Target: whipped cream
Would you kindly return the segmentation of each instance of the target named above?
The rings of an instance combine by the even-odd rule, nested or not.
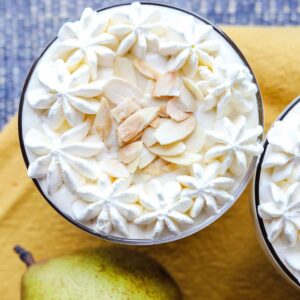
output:
[[[261,176],[259,184],[260,202],[258,209],[259,215],[263,220],[267,233],[267,237],[281,260],[300,283],[299,261],[300,255],[300,242],[299,238],[300,226],[300,200],[299,196],[300,188],[299,166],[297,162],[299,158],[299,128],[300,124],[299,119],[300,107],[298,103],[283,119],[275,122],[267,135],[267,139],[268,143],[262,164]]]
[[[83,185],[77,189],[77,193],[80,199],[74,203],[73,210],[74,208],[74,214],[77,220],[84,221],[92,220],[96,218],[96,222],[95,229],[105,236],[111,233],[113,229],[124,236],[128,236],[128,226],[126,221],[132,221],[140,215],[142,209],[140,205],[136,204],[139,195],[134,190],[134,188],[128,189],[130,182],[126,179],[118,179],[112,182],[110,177],[104,173],[100,173],[98,178],[97,185]]]
[[[205,155],[205,160],[209,161],[212,159],[223,157],[222,164],[223,173],[229,170],[234,174],[239,175],[243,174],[245,172],[248,165],[246,154],[257,155],[261,153],[263,149],[262,145],[253,143],[262,133],[262,127],[258,126],[250,129],[245,129],[246,119],[244,116],[240,116],[233,122],[228,118],[221,119],[217,125],[215,130],[208,130],[206,133],[208,140],[213,141],[215,145],[208,150]]]
[[[107,9],[98,13],[86,8],[79,21],[66,23],[59,31],[58,37],[41,58],[32,75],[27,89],[23,110],[23,132],[29,163],[28,175],[37,180],[51,201],[66,214],[102,236],[155,240],[178,235],[219,217],[230,207],[253,158],[263,150],[258,140],[263,128],[258,125],[257,90],[250,72],[239,56],[223,37],[209,25],[177,10],[161,6],[134,4]],[[178,24],[185,25],[178,29]]]
[[[190,212],[191,217],[195,217],[199,215],[204,208],[208,210],[212,214],[216,214],[218,211],[218,207],[229,201],[233,201],[233,196],[229,194],[226,190],[231,189],[234,183],[234,178],[220,176],[220,162],[215,162],[210,164],[209,164],[204,167],[197,163],[193,164],[192,176],[183,175],[177,177],[177,181],[181,183],[185,188],[182,193],[182,198],[194,198],[195,200],[191,209]]]
[[[147,13],[146,10],[143,10],[140,3],[136,2],[131,5],[131,8],[128,14],[122,13],[115,14],[111,18],[112,26],[109,25],[108,32],[112,34],[118,38],[120,42],[116,51],[117,55],[121,56],[126,55],[130,50],[137,58],[143,59],[145,56],[148,49],[148,45],[153,39],[157,39],[159,35],[163,34],[165,30],[164,26],[161,23],[161,16],[159,11],[157,10]]]
[[[99,100],[95,98],[102,94],[102,82],[100,81],[90,83],[89,67],[83,64],[79,67],[71,74],[66,63],[61,59],[45,64],[43,64],[38,68],[37,75],[42,87],[40,87],[29,91],[27,97],[29,103],[33,108],[41,110],[47,110],[47,122],[52,128],[56,129],[60,127],[65,119],[71,127],[81,124],[83,121],[85,114],[95,114],[98,110],[100,105]]]
[[[199,69],[199,74],[204,80],[198,82],[198,88],[204,96],[203,108],[206,112],[216,107],[217,111],[217,118],[228,116],[231,113],[235,111],[238,113],[246,113],[253,109],[254,105],[253,101],[250,100],[257,91],[257,88],[255,84],[251,82],[251,75],[249,71],[245,66],[238,64],[232,64],[229,68],[219,63],[212,63],[212,71],[208,67],[202,66]]]
[[[180,41],[169,40],[166,36],[167,41],[161,41],[159,48],[159,53],[165,56],[171,56],[168,62],[168,71],[177,71],[182,69],[184,75],[190,77],[194,77],[198,70],[199,64],[211,67],[215,56],[219,48],[219,43],[213,40],[209,39],[209,35],[212,30],[212,26],[201,24],[197,24],[192,16],[186,19],[188,25],[187,30],[182,33],[184,39]]]
[[[118,45],[117,37],[107,32],[106,33],[109,22],[109,18],[104,18],[99,14],[90,8],[86,8],[83,12],[79,21],[75,22],[68,22],[62,26],[57,35],[59,43],[53,52],[52,57],[53,59],[62,58],[64,59],[70,71],[74,71],[83,63],[88,64],[91,78],[94,81],[97,77],[97,66],[108,67],[112,67],[116,54],[112,49]]]
[[[179,226],[191,225],[194,223],[193,219],[185,214],[192,206],[192,200],[188,197],[181,197],[181,187],[179,183],[175,181],[170,181],[162,185],[158,180],[152,180],[145,189],[146,192],[140,192],[140,200],[145,210],[142,215],[134,220],[134,223],[138,225],[145,225],[154,224],[151,237],[156,238],[160,236],[163,232],[165,226],[172,234],[178,235],[180,232]]]
[[[27,134],[25,138],[25,144],[38,158],[31,163],[28,169],[28,175],[32,178],[42,179],[46,177],[47,185],[47,191],[49,195],[52,195],[65,183],[71,191],[76,191],[78,186],[83,183],[83,178],[89,179],[93,180],[97,178],[97,164],[93,157],[101,152],[104,146],[97,136],[87,136],[89,131],[89,122],[85,122],[66,131],[61,135],[44,125],[42,131],[35,129],[31,129]]]

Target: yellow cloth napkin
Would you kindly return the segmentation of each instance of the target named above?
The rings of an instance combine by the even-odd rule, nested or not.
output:
[[[140,251],[148,253],[162,263],[176,279],[184,293],[186,299],[196,300],[201,299],[287,299],[299,299],[299,293],[280,276],[266,258],[257,241],[249,206],[250,198],[249,187],[233,208],[219,220],[204,230],[180,241],[158,246],[140,247]],[[69,223],[51,208],[38,192],[31,180],[27,178],[25,167],[20,153],[17,135],[17,119],[13,118],[0,136],[0,299],[5,300],[20,299],[20,281],[25,268],[12,251],[13,246],[18,243],[31,250],[37,259],[42,259],[88,247],[106,246],[113,247],[117,246],[86,234]],[[288,103],[300,94],[300,28],[242,28],[226,27],[225,30],[245,54],[256,75],[263,94],[267,129]]]

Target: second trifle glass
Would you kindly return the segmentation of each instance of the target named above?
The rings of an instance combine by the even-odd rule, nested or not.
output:
[[[45,198],[55,209],[76,226],[96,236],[117,242],[131,244],[154,244],[173,241],[199,231],[213,222],[226,212],[242,193],[252,174],[257,156],[262,152],[261,140],[263,120],[261,97],[254,75],[242,54],[229,38],[220,30],[198,16],[174,7],[160,4],[135,3],[114,6],[94,12],[90,8],[85,9],[79,21],[63,25],[56,38],[45,50],[33,66],[27,78],[22,94],[19,115],[19,132],[21,147],[29,175]]]
[[[300,222],[300,206],[299,195],[300,189],[299,148],[299,136],[300,96],[288,105],[273,124],[267,135],[264,144],[264,150],[260,157],[253,181],[252,198],[252,205],[257,233],[262,246],[267,256],[282,276],[300,290],[300,242],[299,238]]]

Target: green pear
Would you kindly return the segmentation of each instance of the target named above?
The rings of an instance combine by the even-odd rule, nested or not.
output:
[[[19,246],[15,246],[15,250],[28,268],[22,279],[22,300],[29,300],[124,300],[176,300],[182,299],[180,291],[175,282],[162,266],[148,256],[136,251],[119,248],[113,248],[91,249],[39,262],[36,263],[31,253]]]

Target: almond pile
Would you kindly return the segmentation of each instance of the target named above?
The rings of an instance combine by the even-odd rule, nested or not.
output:
[[[95,117],[94,126],[101,135],[104,141],[113,129],[115,131],[118,147],[118,161],[125,165],[131,174],[139,170],[152,175],[158,175],[168,170],[167,165],[170,169],[180,166],[187,166],[199,161],[202,155],[198,154],[203,142],[203,133],[193,113],[196,109],[199,100],[189,79],[180,77],[179,72],[168,72],[162,75],[157,73],[147,64],[139,60],[133,62],[123,57],[122,74],[128,74],[138,72],[140,76],[146,77],[151,84],[151,89],[147,95],[137,86],[122,77],[111,77],[104,86],[100,107]],[[118,167],[124,169],[120,163]],[[121,62],[117,61],[118,67]],[[158,164],[163,167],[157,168]],[[113,164],[112,168],[117,167]]]

